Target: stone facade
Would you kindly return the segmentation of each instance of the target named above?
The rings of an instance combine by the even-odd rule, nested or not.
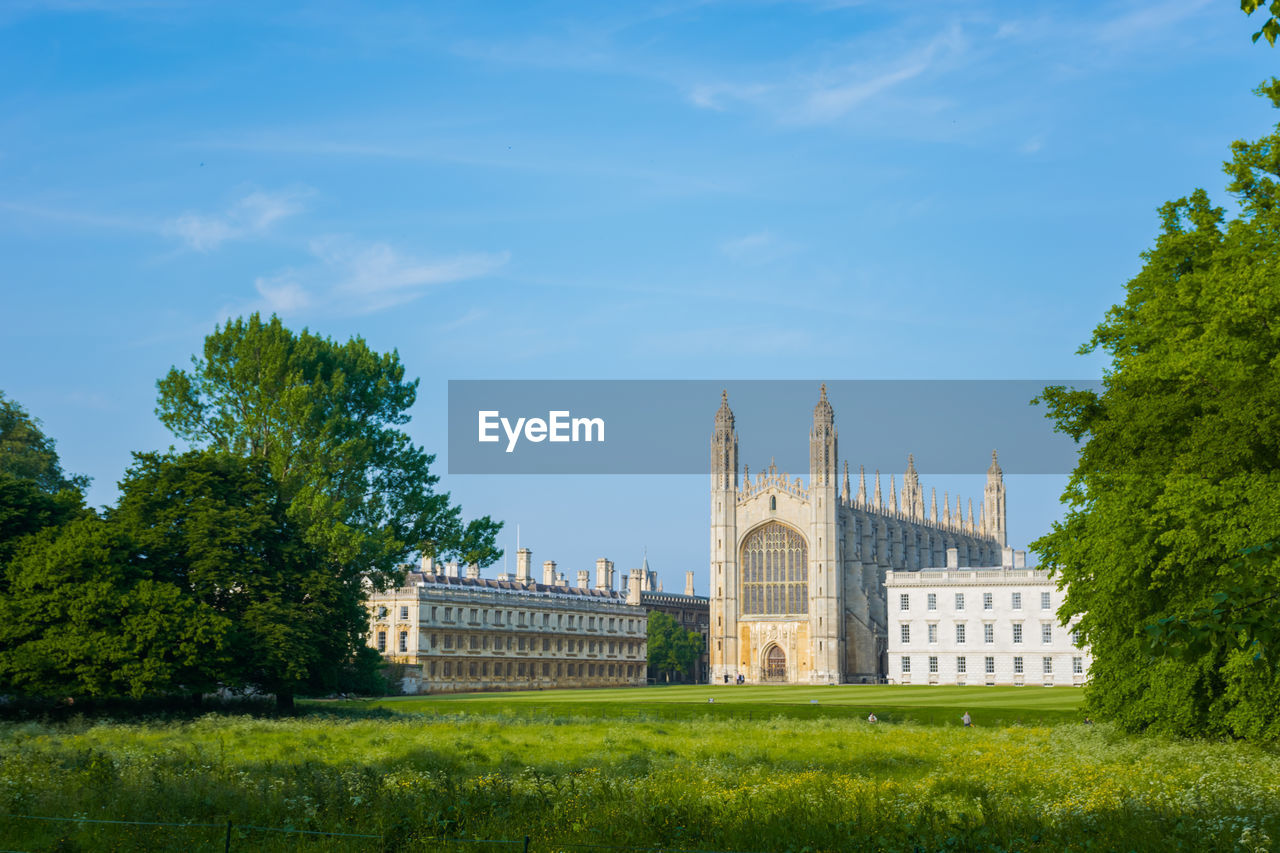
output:
[[[901,684],[1080,685],[1087,681],[1091,657],[1088,649],[1077,645],[1073,621],[1064,627],[1056,616],[1063,596],[1046,571],[1025,567],[1025,558],[1007,548],[1003,565],[992,567],[960,567],[955,551],[949,553],[948,568],[887,572],[885,584],[890,606],[888,681]]]
[[[642,606],[627,603],[626,594],[613,589],[613,563],[597,560],[597,586],[587,587],[588,572],[578,572],[579,586],[570,586],[549,560],[543,567],[545,584],[531,579],[529,549],[519,549],[516,577],[481,578],[478,567],[469,567],[466,577],[459,577],[457,564],[447,564],[440,573],[430,560],[423,560],[422,570],[409,572],[403,587],[370,596],[371,630],[367,641],[389,661],[405,665],[403,693],[423,693],[587,687],[641,686],[646,682],[647,613]]]
[[[884,680],[888,673],[888,613],[884,588],[887,572],[942,565],[947,549],[955,549],[965,565],[997,564],[1006,539],[1005,486],[994,451],[977,522],[970,500],[966,514],[958,497],[954,509],[944,492],[942,514],[934,491],[928,512],[913,457],[909,457],[899,496],[895,479],[890,477],[888,501],[884,499],[879,471],[875,476],[873,496],[868,500],[865,472],[860,472],[857,492],[851,493],[847,462],[840,471],[834,414],[823,387],[812,418],[809,482],[778,472],[773,464],[753,479],[739,463],[735,420],[725,394],[716,415],[711,443],[710,680],[718,684],[742,674],[749,682],[834,683]]]

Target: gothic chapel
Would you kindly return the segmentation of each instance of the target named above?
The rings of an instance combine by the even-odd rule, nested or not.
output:
[[[837,489],[838,454],[833,412],[823,384],[813,417],[808,484],[770,467],[752,479],[744,467],[739,481],[738,444],[734,416],[723,393],[711,442],[711,551],[710,658],[712,683],[734,680],[740,674],[751,683],[772,682],[827,684],[880,680],[887,672],[887,613],[884,572],[944,566],[947,549],[957,548],[961,566],[998,566],[1006,539],[1005,486],[994,451],[976,524],[970,499],[966,518],[958,496],[953,510],[945,493],[941,516],[934,489],[928,514],[913,457],[909,456],[900,496],[891,475],[887,503],[876,471],[873,497],[868,501],[864,471],[860,471],[857,493],[851,496],[847,461]]]

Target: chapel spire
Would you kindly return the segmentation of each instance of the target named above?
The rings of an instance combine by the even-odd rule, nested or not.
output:
[[[824,383],[820,389],[820,398],[814,409],[810,445],[810,488],[831,488],[833,500],[838,462],[837,447],[837,434],[834,424],[834,414],[827,397],[826,387]]]
[[[859,485],[856,497],[856,503],[860,506],[865,506],[867,502],[867,493],[865,471],[865,466],[860,464]]]
[[[711,442],[711,469],[713,490],[737,491],[738,453],[738,441],[736,433],[734,416],[727,402],[727,390],[722,390],[721,404],[715,415],[713,434]]]

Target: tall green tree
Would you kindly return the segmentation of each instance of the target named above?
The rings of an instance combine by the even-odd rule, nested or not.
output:
[[[1280,683],[1274,663],[1280,650],[1257,642],[1277,635],[1280,552],[1264,546],[1280,539],[1280,219],[1280,127],[1257,142],[1235,142],[1225,167],[1240,213],[1230,218],[1200,190],[1160,208],[1161,230],[1141,272],[1127,285],[1127,299],[1111,309],[1081,352],[1104,351],[1111,357],[1100,394],[1054,386],[1042,394],[1059,429],[1081,442],[1080,458],[1064,495],[1067,516],[1031,546],[1068,587],[1062,615],[1076,614],[1094,656],[1087,701],[1095,714],[1115,719],[1127,728],[1264,738],[1280,736]],[[1280,107],[1280,81],[1258,89]],[[1251,608],[1252,619],[1230,619],[1232,608]]]
[[[429,471],[435,457],[413,443],[403,429],[416,396],[417,380],[407,381],[397,353],[376,354],[358,337],[341,344],[305,330],[295,335],[274,316],[267,321],[257,315],[229,321],[206,338],[202,358],[193,358],[189,371],[174,368],[159,383],[158,416],[176,435],[198,447],[265,459],[288,505],[291,518],[338,563],[360,566],[379,587],[396,581],[396,565],[414,550],[463,557],[486,566],[502,556],[494,543],[501,524],[485,517],[464,525],[448,494],[434,491],[439,478]]]
[[[669,682],[673,679],[684,680],[689,677],[692,668],[706,645],[702,635],[695,631],[687,631],[669,614],[659,611],[654,611],[649,614],[647,630],[647,661],[650,672],[656,677],[661,677]]]
[[[218,671],[219,683],[229,687],[250,687],[276,695],[279,707],[292,708],[292,696],[309,683],[336,679],[336,673],[354,659],[368,630],[368,616],[361,603],[364,574],[358,567],[339,562],[307,539],[301,525],[290,515],[287,501],[264,459],[213,451],[195,451],[180,455],[139,454],[121,486],[122,498],[108,520],[130,536],[153,576],[176,586],[192,601],[226,621],[226,661]]]
[[[112,522],[88,514],[59,527],[50,527],[22,540],[4,570],[7,594],[0,597],[0,683],[5,691],[32,696],[138,697],[175,692],[198,692],[216,685],[225,666],[224,641],[229,625],[226,619],[189,596],[185,590],[161,576],[126,530]]]
[[[38,420],[33,418],[19,404],[9,399],[0,390],[0,476],[7,475],[15,479],[32,481],[38,489],[50,494],[65,490],[81,492],[88,487],[89,479],[82,475],[68,475],[62,469],[54,441],[44,433]]]

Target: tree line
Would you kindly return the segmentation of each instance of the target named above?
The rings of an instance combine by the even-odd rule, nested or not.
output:
[[[486,516],[466,521],[429,468],[434,460],[401,429],[416,398],[417,380],[407,381],[397,353],[376,354],[358,337],[342,343],[254,315],[218,326],[186,370],[174,368],[158,382],[157,416],[190,450],[136,453],[120,483],[118,503],[95,511],[84,504],[88,479],[63,472],[53,441],[15,400],[0,398],[0,695],[41,697],[126,697],[198,695],[221,688],[274,694],[279,708],[289,709],[296,693],[377,689],[380,657],[363,642],[368,629],[366,592],[400,583],[402,561],[415,552],[487,566],[502,556],[494,541],[502,525]]]

